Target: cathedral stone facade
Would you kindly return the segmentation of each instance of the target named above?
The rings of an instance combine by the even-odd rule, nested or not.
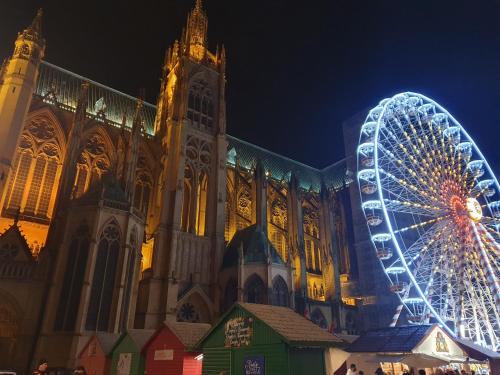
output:
[[[355,257],[349,250],[353,230],[350,226],[349,186],[351,179],[344,160],[321,170],[300,163],[228,135],[225,116],[226,58],[224,46],[213,52],[207,48],[207,17],[199,0],[190,13],[181,38],[168,49],[163,66],[157,105],[150,104],[45,62],[41,10],[30,26],[18,34],[12,55],[3,64],[0,75],[0,366],[24,371],[35,358],[46,357],[54,367],[73,367],[78,353],[94,332],[119,333],[131,328],[155,329],[166,319],[213,323],[236,301],[289,306],[326,329],[347,333],[356,331],[356,285],[353,281]]]

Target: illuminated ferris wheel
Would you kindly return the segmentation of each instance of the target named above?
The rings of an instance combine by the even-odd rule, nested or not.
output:
[[[384,100],[370,111],[362,127],[358,149],[358,179],[361,195],[362,206],[376,253],[390,281],[390,290],[398,296],[401,302],[393,323],[400,319],[411,324],[417,324],[437,322],[454,334],[495,350],[500,349],[500,187],[489,165],[473,141],[457,121],[441,106],[425,96],[416,93],[406,92]]]

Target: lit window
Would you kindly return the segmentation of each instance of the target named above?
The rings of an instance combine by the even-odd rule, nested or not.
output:
[[[203,81],[195,81],[190,88],[188,98],[188,106],[187,117],[191,122],[195,126],[206,129],[206,128],[211,129],[213,126],[213,115],[214,111],[211,91],[207,87],[207,83]]]

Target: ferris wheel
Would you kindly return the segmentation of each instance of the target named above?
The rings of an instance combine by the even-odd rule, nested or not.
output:
[[[362,126],[358,148],[358,177],[362,206],[376,254],[390,282],[390,291],[398,295],[400,302],[393,324],[399,319],[409,324],[439,323],[451,333],[495,350],[500,348],[500,187],[489,165],[473,141],[459,123],[440,105],[421,94],[406,92],[381,101],[379,105],[371,110]]]

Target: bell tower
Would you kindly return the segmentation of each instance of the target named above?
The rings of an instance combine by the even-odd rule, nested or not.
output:
[[[215,287],[216,276],[224,247],[224,213],[227,145],[225,131],[225,47],[217,48],[215,53],[210,51],[207,44],[208,19],[201,0],[197,0],[188,16],[186,26],[179,41],[175,41],[166,54],[162,72],[160,93],[158,97],[155,133],[162,143],[162,172],[158,194],[161,198],[161,203],[153,216],[157,222],[150,226],[155,228],[152,265],[149,278],[141,280],[148,295],[148,306],[142,313],[141,320],[145,328],[154,328],[168,316],[178,320],[191,321],[189,316],[180,316],[180,311],[187,311],[186,304],[193,306],[199,321],[212,322],[218,305]],[[196,291],[196,297],[189,297]]]
[[[0,71],[0,201],[3,196],[15,151],[19,142],[25,117],[28,111],[37,80],[40,62],[44,55],[45,43],[41,33],[42,19],[42,10],[40,9],[31,24],[23,31],[18,34],[13,54],[4,62],[4,66]]]

